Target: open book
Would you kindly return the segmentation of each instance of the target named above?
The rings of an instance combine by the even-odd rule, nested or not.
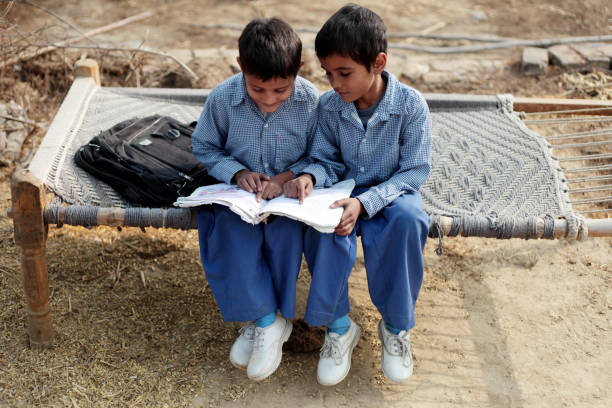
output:
[[[223,183],[199,187],[189,197],[179,197],[174,205],[180,207],[190,207],[216,203],[227,206],[245,221],[254,224],[259,223],[270,214],[285,216],[303,222],[324,233],[332,233],[339,222],[343,212],[343,207],[331,209],[328,207],[336,200],[349,197],[355,185],[354,179],[350,179],[338,183],[328,188],[316,189],[304,199],[302,204],[295,198],[287,198],[283,195],[273,199],[256,202],[256,193],[250,193],[236,186]]]

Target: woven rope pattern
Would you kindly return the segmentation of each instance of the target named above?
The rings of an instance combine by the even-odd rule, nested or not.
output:
[[[440,110],[432,109],[434,137],[431,175],[421,190],[426,212],[432,216],[434,236],[439,215],[453,217],[453,229],[463,234],[504,238],[519,236],[525,238],[535,237],[535,218],[545,218],[545,235],[552,235],[552,219],[564,216],[576,220],[568,203],[565,181],[546,141],[529,131],[513,113],[511,97],[501,97],[496,107],[492,104],[466,107],[458,104],[455,109],[449,109],[447,104]],[[172,209],[172,220],[168,220],[169,212],[137,208],[126,201],[107,185],[77,167],[73,160],[74,152],[98,133],[125,119],[155,114],[170,115],[183,122],[197,120],[203,105],[192,98],[177,98],[176,90],[168,91],[168,99],[164,100],[164,90],[159,90],[155,98],[137,94],[128,90],[98,88],[90,99],[82,125],[73,135],[70,143],[53,158],[54,165],[45,183],[66,203],[78,206],[70,214],[69,224],[82,225],[93,225],[94,207],[118,207],[128,209],[128,225],[141,226],[164,226],[178,228],[192,228],[194,223],[188,209]],[[57,222],[57,211],[51,206],[46,213],[47,222]]]
[[[73,157],[78,148],[102,131],[111,127],[118,122],[136,117],[143,117],[155,114],[171,116],[180,121],[188,123],[198,118],[202,108],[201,104],[180,103],[173,101],[127,95],[116,89],[112,90],[98,88],[87,107],[82,124],[68,145],[58,153],[59,157],[54,159],[54,164],[45,184],[67,203],[81,205],[90,205],[104,207],[118,207],[125,208],[133,206],[105,183],[90,175],[75,164]]]
[[[426,209],[429,213],[450,216],[482,216],[495,218],[514,217],[525,218],[530,216],[563,215],[570,210],[564,198],[565,186],[557,163],[551,156],[550,149],[544,140],[526,131],[509,112],[501,111],[481,110],[483,111],[433,113],[434,137],[432,152],[432,172],[422,191]]]

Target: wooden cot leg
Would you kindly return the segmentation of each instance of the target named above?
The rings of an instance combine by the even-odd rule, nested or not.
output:
[[[11,184],[12,206],[11,213],[14,225],[14,236],[16,244],[21,247],[21,259],[30,345],[34,349],[42,349],[52,345],[52,319],[49,309],[49,289],[46,252],[46,237],[48,228],[44,220],[44,184],[27,170],[19,170],[14,173]]]

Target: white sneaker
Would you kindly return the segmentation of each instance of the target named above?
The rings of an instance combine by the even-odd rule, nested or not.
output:
[[[320,353],[320,357],[317,369],[317,379],[320,384],[328,386],[336,385],[346,377],[350,369],[352,352],[359,340],[360,336],[360,327],[350,319],[350,326],[348,331],[342,335],[332,332],[327,332],[325,336],[325,341]]]
[[[242,369],[246,369],[252,352],[255,333],[255,324],[252,322],[245,325],[238,330],[240,334],[233,344],[230,353],[230,362],[236,367]]]
[[[383,320],[380,320],[378,327],[378,331],[379,337],[382,343],[381,366],[384,374],[391,381],[399,383],[407,381],[411,376],[413,371],[413,364],[411,350],[410,335],[408,330],[402,330],[396,335],[392,333],[387,329]]]
[[[256,327],[254,336],[253,349],[247,367],[247,375],[249,379],[256,381],[260,381],[271,375],[278,367],[281,361],[283,343],[287,341],[292,331],[292,323],[281,316],[277,315],[274,322],[270,325],[263,328]]]

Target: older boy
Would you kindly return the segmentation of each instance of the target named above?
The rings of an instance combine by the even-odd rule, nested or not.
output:
[[[253,20],[244,29],[239,39],[239,62],[242,72],[220,84],[209,95],[193,135],[193,151],[195,156],[205,164],[210,175],[227,183],[235,183],[247,191],[257,193],[257,199],[270,199],[280,195],[285,182],[301,171],[309,162],[306,153],[315,129],[319,93],[313,85],[297,75],[301,62],[301,40],[288,24],[278,18]],[[226,207],[214,205],[201,208],[197,215],[201,257],[207,279],[224,319],[228,321],[250,321],[242,329],[230,352],[230,360],[236,367],[247,368],[247,376],[254,381],[262,380],[272,374],[280,364],[283,344],[292,332],[291,319],[295,312],[295,292],[303,245],[303,225],[284,217],[273,217],[265,224],[253,225],[246,223]]]
[[[311,228],[306,232],[305,254],[313,275],[306,316],[322,317],[313,323],[328,323],[328,329],[318,366],[317,374],[319,382],[325,385],[333,385],[343,380],[350,369],[351,353],[359,338],[359,328],[347,315],[331,320],[335,310],[348,310],[348,293],[347,278],[355,260],[356,232],[361,233],[370,297],[382,316],[377,329],[382,343],[381,367],[387,378],[395,382],[406,381],[413,374],[409,330],[415,325],[414,308],[423,277],[423,250],[429,230],[429,217],[424,213],[419,189],[430,172],[431,122],[428,108],[422,96],[415,90],[401,83],[386,70],[386,28],[380,17],[368,9],[352,4],[339,9],[324,25],[317,35],[315,45],[317,55],[333,89],[320,96],[319,121],[311,152],[315,162],[302,170],[303,174],[285,185],[285,194],[302,198],[315,186],[328,186],[342,179],[354,177],[357,187],[350,198],[337,201],[333,206],[344,207],[343,216],[334,234],[321,234]],[[351,260],[342,268],[330,269],[331,259],[338,254]],[[316,293],[316,289],[325,286],[340,288],[334,292]],[[322,295],[327,298],[328,310],[320,310]]]

